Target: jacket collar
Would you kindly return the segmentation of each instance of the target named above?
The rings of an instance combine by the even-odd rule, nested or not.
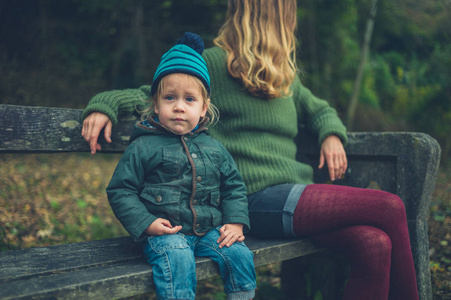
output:
[[[180,135],[175,133],[170,129],[157,121],[157,115],[151,115],[145,120],[149,123],[146,125],[142,122],[138,122],[137,126],[143,129],[151,131],[158,132],[167,133],[175,135]],[[205,117],[192,132],[186,134],[192,135],[208,130],[206,126],[210,118],[206,117]]]

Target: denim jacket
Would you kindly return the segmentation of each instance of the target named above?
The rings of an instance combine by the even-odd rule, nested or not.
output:
[[[135,125],[131,137],[131,142],[119,162],[107,189],[107,193],[110,204],[116,216],[135,241],[142,240],[149,225],[159,217],[169,220],[172,226],[182,225],[182,233],[190,235],[202,235],[216,226],[232,223],[243,223],[245,232],[249,230],[248,205],[245,186],[231,155],[219,142],[208,135],[203,122],[195,131],[181,136],[170,132],[163,126],[149,117],[148,123],[140,122]]]

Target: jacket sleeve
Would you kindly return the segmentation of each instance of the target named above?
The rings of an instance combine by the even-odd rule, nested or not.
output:
[[[120,160],[115,170],[111,180],[106,190],[110,205],[115,215],[130,235],[136,241],[140,240],[145,236],[144,232],[148,227],[157,217],[150,213],[140,199],[139,196],[143,186],[144,182],[145,167],[146,163],[141,155],[140,144],[140,139],[137,139],[129,145]]]
[[[342,141],[343,145],[347,144],[346,128],[341,121],[335,109],[330,106],[328,102],[313,95],[310,90],[303,86],[300,81],[299,77],[296,77],[295,81],[293,84],[293,96],[295,100],[299,122],[304,124],[309,130],[318,135],[318,143],[321,147],[322,142],[330,135],[337,135]]]
[[[146,85],[136,89],[115,90],[103,92],[96,95],[92,98],[83,112],[81,117],[83,121],[87,116],[93,112],[100,112],[108,116],[114,125],[116,125],[118,120],[118,116],[122,114],[131,114],[138,109],[142,110],[149,105],[145,102],[150,99],[150,86]]]
[[[239,223],[244,225],[243,230],[244,234],[250,230],[250,224],[248,208],[247,191],[244,182],[232,157],[228,151],[221,145],[224,155],[224,159],[220,169],[221,177],[220,189],[221,207],[223,218],[223,224]]]

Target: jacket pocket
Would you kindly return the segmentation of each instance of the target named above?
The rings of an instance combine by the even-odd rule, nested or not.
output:
[[[166,174],[170,176],[170,178],[179,178],[184,172],[189,164],[189,162],[185,154],[181,145],[174,146],[168,146],[163,148],[162,155],[162,167],[161,169],[162,173]]]
[[[218,207],[220,204],[220,194],[219,190],[212,190],[210,193],[210,205],[215,206],[213,207]]]
[[[164,205],[178,203],[180,202],[181,194],[182,189],[178,187],[156,186],[158,187],[152,186],[148,186],[143,189],[140,196],[144,199],[150,202],[155,205]]]
[[[180,222],[180,206],[182,193],[182,189],[178,187],[158,186],[146,186],[142,191],[140,195],[142,201],[149,211],[157,217],[165,218],[171,221],[172,225],[178,225]]]

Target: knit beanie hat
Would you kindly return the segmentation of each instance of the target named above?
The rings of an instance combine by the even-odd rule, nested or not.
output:
[[[152,97],[156,93],[159,83],[163,77],[175,73],[185,73],[197,77],[204,85],[209,96],[210,92],[210,78],[206,63],[202,56],[204,48],[204,43],[200,36],[194,33],[186,32],[169,51],[163,55],[154,76],[151,88],[151,93]]]

